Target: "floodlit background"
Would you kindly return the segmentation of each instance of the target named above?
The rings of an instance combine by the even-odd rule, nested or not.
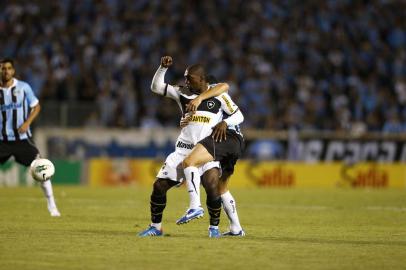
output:
[[[406,254],[406,200],[406,2],[402,0],[312,0],[306,1],[182,0],[84,0],[34,1],[0,1],[0,57],[14,58],[18,78],[29,83],[40,100],[42,111],[33,125],[35,141],[43,156],[52,160],[57,168],[53,181],[55,195],[62,217],[56,220],[49,217],[39,189],[26,171],[11,160],[0,169],[0,269],[302,269],[404,269]],[[149,224],[149,198],[155,176],[166,156],[173,151],[179,131],[180,112],[175,102],[152,93],[149,85],[163,55],[171,55],[175,62],[166,75],[166,82],[182,85],[184,71],[189,64],[202,63],[217,80],[230,84],[230,94],[246,117],[242,127],[247,147],[230,181],[230,188],[236,199],[240,218],[247,235],[244,239],[207,239],[207,217],[182,228],[173,223],[185,210],[187,195],[183,188],[169,191],[163,226],[166,237],[159,239],[139,239],[135,235]],[[227,230],[227,219],[223,213],[221,231]]]
[[[155,95],[150,90],[150,83],[162,55],[172,55],[174,64],[167,73],[165,81],[175,84],[182,84],[184,70],[189,64],[202,63],[218,80],[231,84],[230,93],[246,117],[243,124],[247,145],[244,157],[251,159],[312,162],[341,161],[352,164],[362,161],[399,162],[406,161],[406,30],[404,1],[193,1],[66,1],[25,1],[1,2],[0,17],[1,57],[13,57],[16,61],[17,77],[30,83],[41,102],[43,110],[35,125],[36,141],[44,156],[61,163],[64,171],[63,177],[88,182],[92,175],[89,163],[96,162],[100,166],[99,158],[144,158],[161,160],[174,149],[180,114],[175,102]],[[137,176],[131,172],[131,165],[109,159],[111,174],[117,173],[128,181],[141,181],[147,177],[153,180],[154,174]],[[262,185],[279,185],[277,180],[261,177]],[[76,166],[76,175],[66,176],[73,169],[65,166]],[[68,159],[78,165],[64,165]],[[344,175],[331,181],[343,181]],[[273,171],[260,173],[268,176]],[[297,179],[302,174],[294,171]],[[391,181],[405,182],[403,178]]]

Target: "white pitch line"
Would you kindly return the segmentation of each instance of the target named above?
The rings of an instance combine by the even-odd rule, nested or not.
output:
[[[323,206],[315,205],[282,205],[264,204],[254,204],[256,205],[249,206],[247,207],[253,208],[253,207],[257,208],[257,207],[261,208],[265,208],[284,209],[288,209],[307,210],[325,210],[332,209],[332,207]],[[246,207],[248,206],[243,206]]]
[[[367,210],[376,211],[389,211],[402,212],[406,212],[406,207],[387,206],[369,206],[371,207],[366,207]]]

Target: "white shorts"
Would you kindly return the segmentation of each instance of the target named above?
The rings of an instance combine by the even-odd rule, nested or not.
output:
[[[157,178],[161,178],[168,179],[181,183],[184,179],[184,174],[181,162],[188,156],[186,154],[182,154],[177,152],[172,152],[166,159],[163,165],[157,175]],[[220,163],[217,161],[211,161],[198,168],[201,176],[207,171],[213,168],[220,168]]]

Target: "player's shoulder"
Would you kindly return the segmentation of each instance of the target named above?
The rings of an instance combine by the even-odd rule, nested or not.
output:
[[[226,101],[232,100],[230,96],[226,91],[225,93],[223,93],[215,97],[217,99],[221,101],[228,102]]]
[[[178,85],[177,87],[177,91],[178,91],[182,94],[188,96],[190,96],[196,94],[192,92],[189,87],[182,85]]]
[[[29,84],[25,81],[14,78],[15,82],[15,84],[18,88],[22,88],[26,89],[27,88],[31,88]]]

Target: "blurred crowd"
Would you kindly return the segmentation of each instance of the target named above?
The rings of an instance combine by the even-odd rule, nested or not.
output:
[[[180,117],[176,103],[150,93],[150,83],[162,55],[172,55],[174,64],[165,78],[173,84],[182,84],[184,69],[190,64],[201,63],[220,81],[228,82],[231,86],[230,93],[245,115],[244,127],[279,130],[294,128],[300,130],[384,131],[393,133],[406,132],[406,2],[391,0],[352,1],[348,0],[269,1],[219,0],[208,1],[156,0],[119,1],[111,0],[87,0],[28,1],[1,1],[0,6],[0,47],[2,56],[13,57],[16,61],[18,77],[29,82],[41,99],[74,104],[86,100],[96,108],[88,117],[86,124],[92,125],[128,127],[177,126]]]

